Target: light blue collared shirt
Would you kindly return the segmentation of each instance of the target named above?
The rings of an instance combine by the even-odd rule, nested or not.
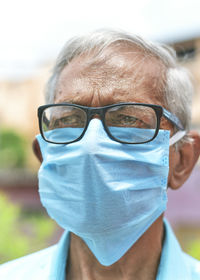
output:
[[[65,272],[69,243],[69,238],[70,234],[66,231],[63,235],[58,244],[32,254],[7,263],[0,266],[0,280],[9,280],[13,279],[20,280],[65,280]],[[159,267],[156,280],[200,280],[200,262],[187,255],[182,251],[170,226],[165,219],[165,238]]]

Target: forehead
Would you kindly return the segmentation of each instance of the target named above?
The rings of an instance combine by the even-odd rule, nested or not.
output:
[[[137,48],[133,49],[128,48],[116,49],[111,48],[104,51],[104,53],[99,56],[95,56],[94,54],[87,55],[83,55],[72,60],[62,71],[59,77],[56,90],[55,99],[55,103],[66,102],[70,102],[83,105],[96,107],[123,102],[132,102],[156,104],[163,105],[163,96],[162,96],[165,74],[165,68],[158,58],[154,57],[139,50]]]

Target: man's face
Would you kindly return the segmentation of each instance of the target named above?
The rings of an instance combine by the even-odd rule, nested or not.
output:
[[[58,80],[54,103],[68,102],[95,107],[124,102],[131,102],[155,104],[164,106],[163,97],[163,89],[165,85],[165,69],[161,62],[157,59],[143,54],[139,50],[122,49],[106,49],[102,61],[88,56],[77,57],[66,66],[61,73]],[[188,178],[200,154],[200,135],[193,131],[188,134],[193,141],[184,144],[177,150],[172,146],[170,147],[169,162],[169,168],[168,185],[174,189],[178,189]],[[43,160],[40,147],[36,138],[33,142],[33,151],[41,163]],[[173,135],[173,125],[162,117],[160,125],[161,129],[169,130]]]
[[[105,54],[106,58],[103,63],[95,62],[91,63],[90,57],[80,57],[76,58],[65,67],[61,73],[58,82],[54,103],[68,102],[81,105],[95,107],[104,106],[112,104],[116,104],[122,102],[132,102],[154,104],[164,106],[162,92],[165,69],[161,62],[157,59],[143,55],[140,51],[130,52],[130,50],[119,52],[114,51],[114,55],[108,49],[108,53]],[[173,127],[170,122],[163,118],[161,120],[160,128],[172,131],[173,133]],[[169,179],[171,176],[171,169],[173,168],[174,158],[176,155],[172,147],[170,150],[170,166]]]

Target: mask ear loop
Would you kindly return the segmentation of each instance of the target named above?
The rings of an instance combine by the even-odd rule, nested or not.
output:
[[[169,146],[172,146],[173,145],[186,135],[186,131],[185,130],[183,131],[179,131],[172,136],[169,141]]]
[[[186,135],[186,131],[185,130],[183,131],[179,131],[174,134],[170,139],[169,142],[169,146],[171,146],[175,144],[176,143]],[[167,192],[169,188],[169,185],[167,185]]]

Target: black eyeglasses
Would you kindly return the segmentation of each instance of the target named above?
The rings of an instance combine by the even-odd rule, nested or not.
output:
[[[118,142],[128,144],[140,144],[152,141],[157,135],[159,130],[161,117],[163,116],[180,130],[185,130],[179,119],[174,115],[161,106],[157,105],[138,103],[122,103],[100,107],[89,107],[68,103],[60,103],[58,104],[52,104],[40,106],[38,109],[38,113],[40,133],[45,141],[57,144],[69,144],[80,140],[84,136],[90,121],[94,117],[99,116],[103,124],[103,126],[106,132],[111,139]]]

